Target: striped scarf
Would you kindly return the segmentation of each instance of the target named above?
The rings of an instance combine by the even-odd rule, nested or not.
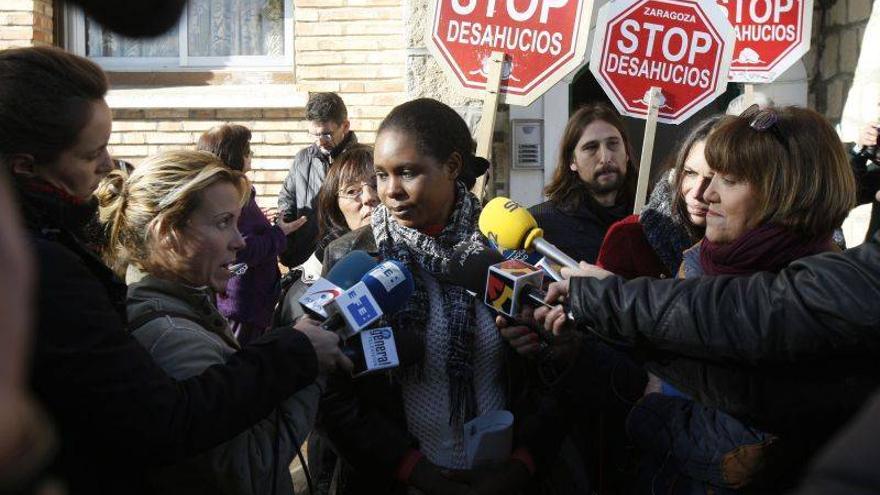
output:
[[[447,223],[438,236],[433,237],[414,229],[402,226],[391,216],[385,206],[381,205],[374,210],[371,221],[373,231],[379,251],[383,258],[400,260],[412,269],[420,269],[438,278],[456,247],[463,243],[487,243],[476,227],[481,209],[479,200],[457,181],[456,206]],[[440,282],[444,308],[449,328],[450,349],[446,364],[446,371],[449,381],[450,416],[449,424],[462,424],[476,416],[477,407],[474,386],[473,357],[475,318],[474,308],[475,300],[461,287]],[[389,317],[390,324],[397,331],[415,331],[423,343],[430,311],[427,290],[419,277],[415,277],[415,291],[405,307]]]

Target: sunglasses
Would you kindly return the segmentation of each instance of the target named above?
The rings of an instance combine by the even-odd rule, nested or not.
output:
[[[753,104],[742,112],[739,117],[749,122],[749,126],[757,132],[770,132],[788,153],[788,148],[787,141],[780,131],[778,125],[779,117],[776,111],[771,108],[762,109],[758,104]]]

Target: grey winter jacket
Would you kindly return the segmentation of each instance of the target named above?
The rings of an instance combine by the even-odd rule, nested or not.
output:
[[[320,392],[318,385],[312,383],[281,403],[273,413],[231,440],[184,462],[154,471],[150,479],[159,493],[197,494],[202,493],[245,494],[294,494],[289,465],[314,424]],[[149,319],[137,328],[132,327],[133,335],[147,350],[160,367],[173,378],[182,380],[201,373],[211,366],[224,363],[239,347],[226,322],[214,305],[212,295],[207,288],[192,288],[148,275],[128,288],[127,314],[134,326],[148,314],[167,313],[162,317]]]
[[[308,220],[301,228],[288,236],[287,248],[280,256],[281,263],[291,268],[298,266],[308,259],[314,252],[318,234],[317,209],[317,198],[332,159],[357,142],[356,134],[351,130],[342,142],[328,156],[321,152],[318,146],[314,143],[298,152],[278,194],[278,214],[284,218],[298,218],[305,215]]]

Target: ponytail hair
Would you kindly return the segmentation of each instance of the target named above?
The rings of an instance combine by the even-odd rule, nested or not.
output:
[[[231,183],[240,193],[242,207],[250,197],[250,184],[245,175],[229,168],[210,152],[180,150],[161,153],[148,158],[138,166],[127,180],[117,171],[112,172],[97,189],[100,219],[108,234],[108,247],[105,259],[121,276],[129,264],[154,275],[179,271],[185,262],[179,249],[185,240],[181,235],[189,216],[201,203],[203,190],[220,182]]]

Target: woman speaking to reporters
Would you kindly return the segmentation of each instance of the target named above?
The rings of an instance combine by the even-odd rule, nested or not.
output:
[[[486,242],[476,227],[481,208],[479,200],[467,190],[488,167],[486,160],[474,156],[471,135],[465,123],[453,109],[435,100],[419,99],[398,106],[383,120],[378,132],[374,154],[378,193],[381,203],[372,214],[371,225],[354,231],[332,242],[325,251],[325,271],[350,250],[360,249],[403,262],[414,272],[416,291],[403,309],[387,318],[396,335],[418,342],[407,350],[401,350],[400,360],[413,362],[387,376],[377,375],[356,379],[332,374],[319,412],[319,423],[349,467],[343,468],[343,493],[406,493],[408,485],[426,493],[514,493],[527,488],[538,452],[525,430],[535,425],[516,409],[514,413],[521,432],[514,437],[514,450],[502,464],[492,469],[470,470],[464,447],[465,423],[479,415],[499,409],[512,409],[523,389],[508,372],[514,369],[488,309],[462,288],[437,278],[457,245]]]

